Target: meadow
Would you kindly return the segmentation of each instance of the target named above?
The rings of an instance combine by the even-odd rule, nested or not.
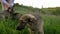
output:
[[[58,15],[54,15],[44,14],[42,13],[41,15],[43,19],[44,23],[44,33],[47,34],[60,34],[60,16]],[[18,26],[18,21],[16,20],[7,19],[3,20],[0,20],[0,34],[29,34],[29,30],[28,32],[27,27],[24,29],[20,31],[16,30],[17,24]],[[32,12],[36,11],[37,10],[41,11],[39,10],[41,9],[30,7],[28,7],[20,5],[21,6],[17,5],[16,7],[16,4],[14,8],[15,12],[23,14],[25,14],[31,11]],[[1,4],[0,6],[0,12],[1,10]]]

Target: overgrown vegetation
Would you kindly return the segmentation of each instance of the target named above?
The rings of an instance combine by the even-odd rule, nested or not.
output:
[[[60,9],[59,7],[55,8],[45,8],[41,9],[30,7],[25,6],[17,4],[16,3],[14,8],[15,12],[17,12],[23,14],[30,12],[41,11],[41,15],[43,19],[44,23],[44,30],[45,34],[60,34],[60,15],[59,17],[60,13],[58,12],[60,12],[59,8]],[[20,31],[16,30],[17,24],[18,26],[18,21],[16,20],[6,19],[8,20],[4,20],[0,21],[0,34],[29,34],[29,30],[28,32],[27,27],[23,30]],[[0,11],[1,9],[1,4],[0,6]],[[49,14],[50,14],[50,15],[49,16]],[[52,15],[53,14],[55,15]],[[57,15],[59,16],[56,16]]]
[[[42,10],[42,13],[53,15],[60,15],[60,7],[56,7],[52,8],[44,8],[40,9]]]

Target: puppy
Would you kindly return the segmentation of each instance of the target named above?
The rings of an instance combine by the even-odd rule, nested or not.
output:
[[[19,24],[16,29],[19,30],[21,30],[25,28],[25,26],[27,26],[30,33],[31,34],[35,34],[33,33],[38,34],[44,34],[43,27],[43,21],[41,17],[37,18],[33,15],[31,14],[24,14],[26,15],[22,15],[19,20]]]
[[[5,10],[2,12],[6,19],[7,18],[8,20],[8,18],[12,18],[12,15],[14,12],[12,7],[10,7],[6,10]]]

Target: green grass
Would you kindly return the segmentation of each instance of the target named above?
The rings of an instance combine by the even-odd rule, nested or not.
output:
[[[42,16],[44,23],[44,33],[47,34],[60,34],[60,16],[50,15],[46,15],[42,14],[41,16]],[[27,28],[24,29],[20,31],[16,30],[17,24],[18,26],[18,22],[19,21],[15,20],[7,19],[9,20],[4,20],[0,21],[0,34],[29,34],[29,30],[28,32]],[[31,12],[35,10],[28,8],[19,6],[15,6],[15,11],[19,13],[23,14],[27,13],[31,11]],[[0,7],[1,8],[1,5]],[[0,9],[0,10],[1,10],[2,9]]]
[[[52,15],[48,16],[46,15],[41,16],[43,17],[44,23],[44,30],[45,34],[60,34],[60,16],[56,16]],[[16,30],[16,28],[18,24],[19,23],[15,20],[11,20],[10,19],[6,20],[0,21],[0,34],[29,34],[29,33],[27,29],[26,27],[25,29],[20,31]]]
[[[60,16],[50,15],[45,15],[43,16],[44,24],[44,28],[45,34],[60,34]]]
[[[9,19],[7,20],[0,21],[0,34],[21,34],[19,33],[24,34],[28,34],[29,33],[26,27],[25,29],[20,31],[16,30],[16,29],[18,22],[15,20],[11,20]]]

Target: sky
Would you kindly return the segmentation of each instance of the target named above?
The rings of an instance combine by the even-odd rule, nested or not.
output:
[[[38,8],[42,8],[43,5],[43,8],[54,7],[60,7],[60,0],[16,0],[13,2],[21,4],[28,6],[30,6]]]

